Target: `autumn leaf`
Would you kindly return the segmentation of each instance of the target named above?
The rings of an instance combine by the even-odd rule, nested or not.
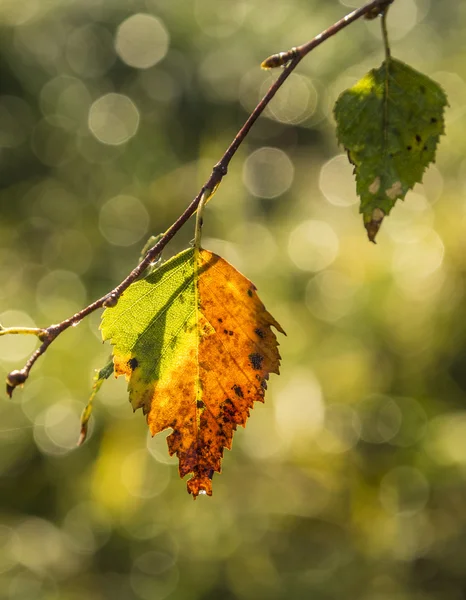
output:
[[[257,296],[254,285],[219,256],[202,249],[191,248],[178,254],[144,279],[134,283],[123,293],[115,307],[107,308],[103,315],[101,327],[104,340],[112,340],[115,376],[125,375],[129,382],[129,398],[134,409],[141,408],[146,415],[150,431],[154,435],[168,428],[174,429],[167,439],[169,452],[178,456],[180,477],[193,473],[187,484],[188,490],[195,498],[199,493],[212,494],[212,477],[214,472],[220,472],[223,448],[231,449],[233,433],[238,424],[244,426],[254,401],[263,401],[269,373],[278,373],[280,359],[276,337],[270,326],[284,333],[280,326],[267,311]]]
[[[441,87],[429,78],[401,62],[392,58],[379,68],[372,70],[354,86],[341,94],[336,103],[334,111],[337,124],[338,141],[347,149],[349,159],[355,168],[357,191],[361,199],[361,211],[370,241],[374,241],[383,219],[392,209],[397,199],[404,199],[408,190],[421,181],[425,168],[435,160],[435,154],[440,135],[444,133],[444,110],[447,104],[447,98]]]

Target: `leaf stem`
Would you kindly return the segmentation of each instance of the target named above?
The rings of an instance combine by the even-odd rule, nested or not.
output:
[[[389,8],[388,4],[382,12],[381,21],[381,26],[384,46],[385,52],[385,60],[387,67],[391,57],[391,53],[388,35],[387,23],[386,22]]]
[[[302,59],[306,55],[331,37],[342,30],[355,21],[377,10],[381,12],[389,6],[394,0],[372,0],[360,8],[348,14],[305,44],[293,49],[293,57],[283,69],[280,74],[254,109],[218,162],[213,168],[210,176],[199,192],[176,221],[170,226],[164,234],[126,278],[111,291],[75,314],[59,323],[42,330],[39,338],[44,342],[30,357],[23,369],[10,372],[7,377],[7,392],[10,397],[16,387],[25,383],[33,366],[37,360],[57,337],[71,326],[75,326],[88,315],[103,307],[115,305],[121,295],[150,265],[174,236],[196,211],[207,190],[208,194],[207,200],[212,196],[227,173],[229,164],[231,160],[255,123],[280,88]],[[198,239],[200,243],[200,233]]]
[[[203,213],[205,205],[210,198],[212,194],[211,190],[205,189],[203,193],[197,209],[196,215],[195,236],[194,243],[194,247],[196,250],[200,250],[201,246],[202,229],[203,221]]]

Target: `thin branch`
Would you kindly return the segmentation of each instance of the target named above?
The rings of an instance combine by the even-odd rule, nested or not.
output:
[[[319,45],[355,21],[363,17],[372,19],[379,15],[385,16],[387,9],[395,0],[375,0],[348,14],[343,18],[335,23],[323,32],[308,42],[300,46],[294,47],[286,52],[281,52],[271,56],[264,60],[261,66],[265,69],[275,68],[289,63],[288,67],[293,70],[300,60]]]
[[[179,217],[124,280],[110,292],[67,319],[40,331],[41,346],[34,352],[21,370],[14,370],[7,376],[6,389],[10,398],[16,387],[25,383],[33,366],[37,360],[57,337],[71,326],[75,326],[84,318],[100,308],[115,305],[122,293],[146,270],[167,244],[196,211],[206,191],[212,196],[227,173],[229,164],[234,155],[254,124],[283,84],[304,56],[328,39],[355,21],[364,16],[382,13],[394,0],[373,0],[362,7],[350,13],[308,42],[290,51],[290,60],[279,76],[256,106],[227,149],[220,160],[213,168],[210,176],[197,195]]]
[[[22,335],[36,335],[39,339],[43,339],[47,334],[46,330],[40,328],[18,327],[6,327],[0,326],[0,336],[7,335],[17,334]]]

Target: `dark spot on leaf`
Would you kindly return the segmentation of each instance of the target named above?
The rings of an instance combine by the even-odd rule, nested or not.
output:
[[[228,334],[228,330],[226,329],[224,329],[223,332],[224,334]]]
[[[233,389],[235,393],[238,397],[243,397],[243,393],[241,387],[237,385],[235,385],[234,384]]]
[[[249,290],[247,292],[249,297],[252,297],[253,295],[253,293],[251,289],[247,289]]]
[[[233,331],[230,330],[228,333],[230,336],[233,336]]]
[[[426,92],[426,90],[425,86],[421,85],[420,88],[421,93],[425,94]]]
[[[431,124],[432,123],[433,124],[437,123],[437,118],[433,117],[430,119]]]
[[[134,357],[133,357],[127,363],[131,370],[134,371],[138,366],[138,360]]]
[[[223,322],[223,319],[222,318],[218,318],[218,322],[221,323]]]
[[[249,355],[249,359],[253,368],[253,369],[257,370],[261,369],[264,358],[263,356],[257,353],[253,353]]]
[[[427,151],[428,149],[427,145],[424,145],[423,150],[423,151]]]
[[[393,156],[393,153],[389,153],[389,157],[390,159],[393,158],[394,154]]]
[[[421,136],[418,134],[416,134],[415,138],[418,144],[419,143],[423,140],[422,139]]]
[[[412,149],[412,146],[410,145],[405,148],[409,151]]]
[[[197,408],[201,409],[205,408],[205,405],[203,401],[202,400],[198,400],[196,404],[197,404]]]
[[[265,334],[263,330],[259,328],[256,328],[255,331],[256,335],[262,339],[266,338],[265,337]]]

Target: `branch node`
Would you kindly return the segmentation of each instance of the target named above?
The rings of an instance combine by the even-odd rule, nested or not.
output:
[[[381,0],[378,6],[376,6],[371,10],[365,14],[364,19],[368,20],[372,20],[377,18],[378,16],[382,16],[393,2],[395,0]]]
[[[61,333],[62,329],[61,324],[54,324],[45,329],[44,332],[44,342],[46,342],[50,343]],[[67,320],[65,321],[71,325],[71,319],[69,321]]]
[[[116,306],[117,303],[119,298],[119,294],[112,293],[108,295],[106,299],[103,303],[103,307],[106,308],[110,308]]]
[[[41,330],[37,337],[41,342],[48,341],[50,340],[51,336],[48,330],[49,329],[44,329],[42,330]]]
[[[214,173],[222,178],[227,175],[228,171],[228,169],[226,165],[222,164],[222,162],[218,162],[213,168],[213,173]]]

